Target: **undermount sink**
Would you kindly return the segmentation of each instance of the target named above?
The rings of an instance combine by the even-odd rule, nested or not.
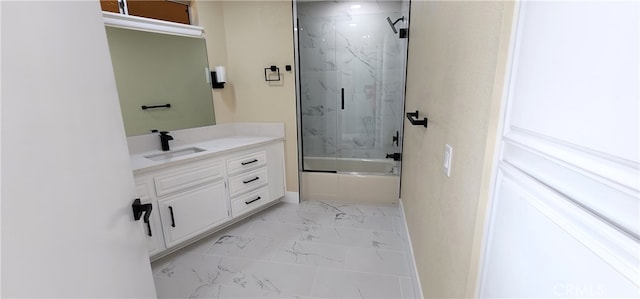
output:
[[[166,152],[145,156],[144,157],[151,160],[156,161],[166,160],[169,159],[183,156],[201,152],[206,150],[199,148],[195,147],[191,147],[189,148],[185,148],[183,149]]]

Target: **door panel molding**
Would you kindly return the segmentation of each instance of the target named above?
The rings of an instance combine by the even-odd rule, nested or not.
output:
[[[626,233],[601,220],[588,211],[572,202],[569,198],[542,183],[536,178],[530,176],[508,163],[502,162],[499,166],[499,176],[502,180],[495,190],[501,190],[501,185],[507,182],[518,186],[522,191],[522,199],[542,213],[564,231],[569,234],[598,256],[613,268],[636,285],[640,285],[640,272],[637,265],[640,265],[640,256],[638,256],[638,243]],[[508,198],[498,198],[496,205],[501,201],[512,200]]]
[[[640,284],[640,159],[636,152],[638,144],[637,83],[638,73],[636,69],[638,40],[638,3],[628,3],[601,2],[522,2],[517,5],[516,26],[513,33],[505,90],[501,135],[497,141],[500,151],[495,166],[495,177],[488,216],[479,291],[480,296],[497,297],[606,296],[637,296]],[[565,286],[574,287],[572,293]]]
[[[634,192],[637,194],[640,190],[640,183],[638,179],[639,163],[628,160],[612,155],[595,151],[585,147],[556,139],[550,136],[539,134],[519,127],[511,126],[508,131],[503,137],[504,142],[511,142],[528,148],[534,150],[540,154],[553,157],[562,162],[583,170],[611,183],[623,187],[628,188],[630,192]]]
[[[512,130],[508,135],[503,138],[503,147],[502,160],[529,175],[549,187],[564,195],[568,199],[595,213],[608,222],[626,231],[636,240],[640,239],[640,224],[637,220],[637,213],[640,209],[639,193],[637,184],[640,179],[637,171],[631,164],[612,156],[602,155],[595,155],[586,151],[579,150],[578,146],[572,147],[521,131]],[[566,184],[567,180],[573,183]]]

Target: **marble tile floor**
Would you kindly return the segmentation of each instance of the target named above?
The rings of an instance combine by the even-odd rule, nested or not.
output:
[[[318,201],[305,201],[299,204],[281,203],[151,264],[157,292],[159,298],[416,298],[416,283],[410,267],[410,255],[401,210],[395,205],[350,204]]]

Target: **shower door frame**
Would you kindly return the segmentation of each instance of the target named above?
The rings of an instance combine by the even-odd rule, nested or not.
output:
[[[408,48],[408,40],[402,47],[402,58],[400,62],[404,67],[401,72],[393,68],[389,69],[389,64],[382,68],[382,63],[389,60],[383,56],[388,55],[386,49],[374,50],[379,52],[372,61],[361,60],[365,63],[369,62],[380,63],[372,74],[374,91],[375,95],[372,100],[373,114],[367,117],[372,120],[368,127],[364,124],[362,129],[374,133],[368,134],[361,132],[351,132],[357,135],[360,133],[360,141],[371,142],[370,148],[362,148],[345,146],[342,130],[345,125],[346,110],[340,109],[340,93],[341,87],[347,88],[347,96],[352,95],[346,99],[347,103],[356,92],[351,92],[357,87],[352,84],[351,88],[342,84],[344,77],[341,67],[343,63],[336,63],[335,67],[326,70],[335,72],[335,83],[329,84],[335,94],[335,102],[324,101],[323,114],[327,115],[327,104],[336,106],[335,115],[333,110],[329,112],[332,116],[327,117],[335,118],[335,130],[326,135],[326,130],[322,136],[332,137],[335,144],[335,152],[330,156],[336,159],[335,167],[329,167],[325,170],[306,169],[304,164],[305,150],[305,144],[303,114],[308,112],[303,112],[304,107],[301,84],[301,54],[302,50],[299,32],[301,24],[298,14],[297,2],[293,1],[294,32],[296,71],[296,93],[297,99],[296,104],[298,128],[298,167],[299,171],[316,172],[325,172],[332,173],[341,172],[337,159],[348,158],[354,154],[345,155],[340,152],[352,150],[356,153],[357,159],[374,159],[385,160],[385,154],[402,153],[402,139],[404,128],[404,123],[403,119],[405,99],[406,77],[406,64]],[[390,120],[384,116],[385,102],[383,96],[384,92],[390,90],[383,86],[383,77],[390,73],[395,71],[403,84],[401,88],[396,89],[401,100],[400,105],[392,107],[398,110],[393,113],[398,119]],[[340,43],[338,25],[344,26],[350,21],[341,16],[325,16],[331,19],[329,23],[334,26],[333,31],[336,38],[330,46],[322,49],[331,49],[333,57],[328,61],[336,61],[340,56],[340,50],[349,49],[346,45],[342,48],[337,47]],[[388,12],[375,12],[354,15],[355,18],[379,15],[383,18]],[[391,130],[377,129],[381,124],[389,121],[393,121]],[[398,144],[394,147],[391,140],[396,130],[399,134]],[[392,14],[398,13],[408,21],[408,14],[406,18],[399,8],[396,12],[388,11]],[[386,39],[382,34],[375,37],[379,40]],[[314,157],[331,157],[322,154]],[[396,33],[392,38],[400,40]],[[401,163],[396,163],[399,172]],[[381,49],[382,47],[374,46],[373,48]],[[377,43],[382,46],[387,43]],[[372,153],[375,157],[367,156]],[[314,62],[313,67],[317,67]],[[384,79],[384,83],[389,82]],[[359,153],[356,151],[364,151]]]
[[[298,11],[297,0],[292,0],[292,11],[294,48],[296,91],[296,112],[298,147],[298,174],[300,193],[302,195],[302,181],[304,172],[313,173],[338,173],[337,169],[332,171],[322,170],[305,169],[304,164],[304,145],[302,117],[302,105],[300,59],[300,41],[299,32],[300,24],[298,16]],[[404,71],[402,73],[403,83],[401,96],[402,96],[400,111],[402,120],[398,127],[399,136],[397,152],[403,153],[404,125],[404,113],[406,101],[406,78],[408,63],[409,40],[407,38],[405,42],[403,54]],[[410,21],[410,0],[406,0],[400,13],[405,17],[405,25],[408,30]],[[397,164],[398,168],[397,176],[401,179],[401,174],[402,164],[400,160]],[[337,149],[334,158],[338,160]],[[398,196],[400,193],[400,185],[398,191]],[[336,141],[338,144],[337,135],[336,131]],[[335,116],[339,120],[339,114]],[[339,127],[336,123],[336,129]]]

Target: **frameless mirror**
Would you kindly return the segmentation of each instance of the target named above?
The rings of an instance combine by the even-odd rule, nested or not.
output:
[[[212,90],[208,77],[208,63],[204,39],[166,34],[111,27],[106,27],[107,35],[124,123],[127,136],[146,134],[154,129],[166,131],[211,125],[215,124]]]

